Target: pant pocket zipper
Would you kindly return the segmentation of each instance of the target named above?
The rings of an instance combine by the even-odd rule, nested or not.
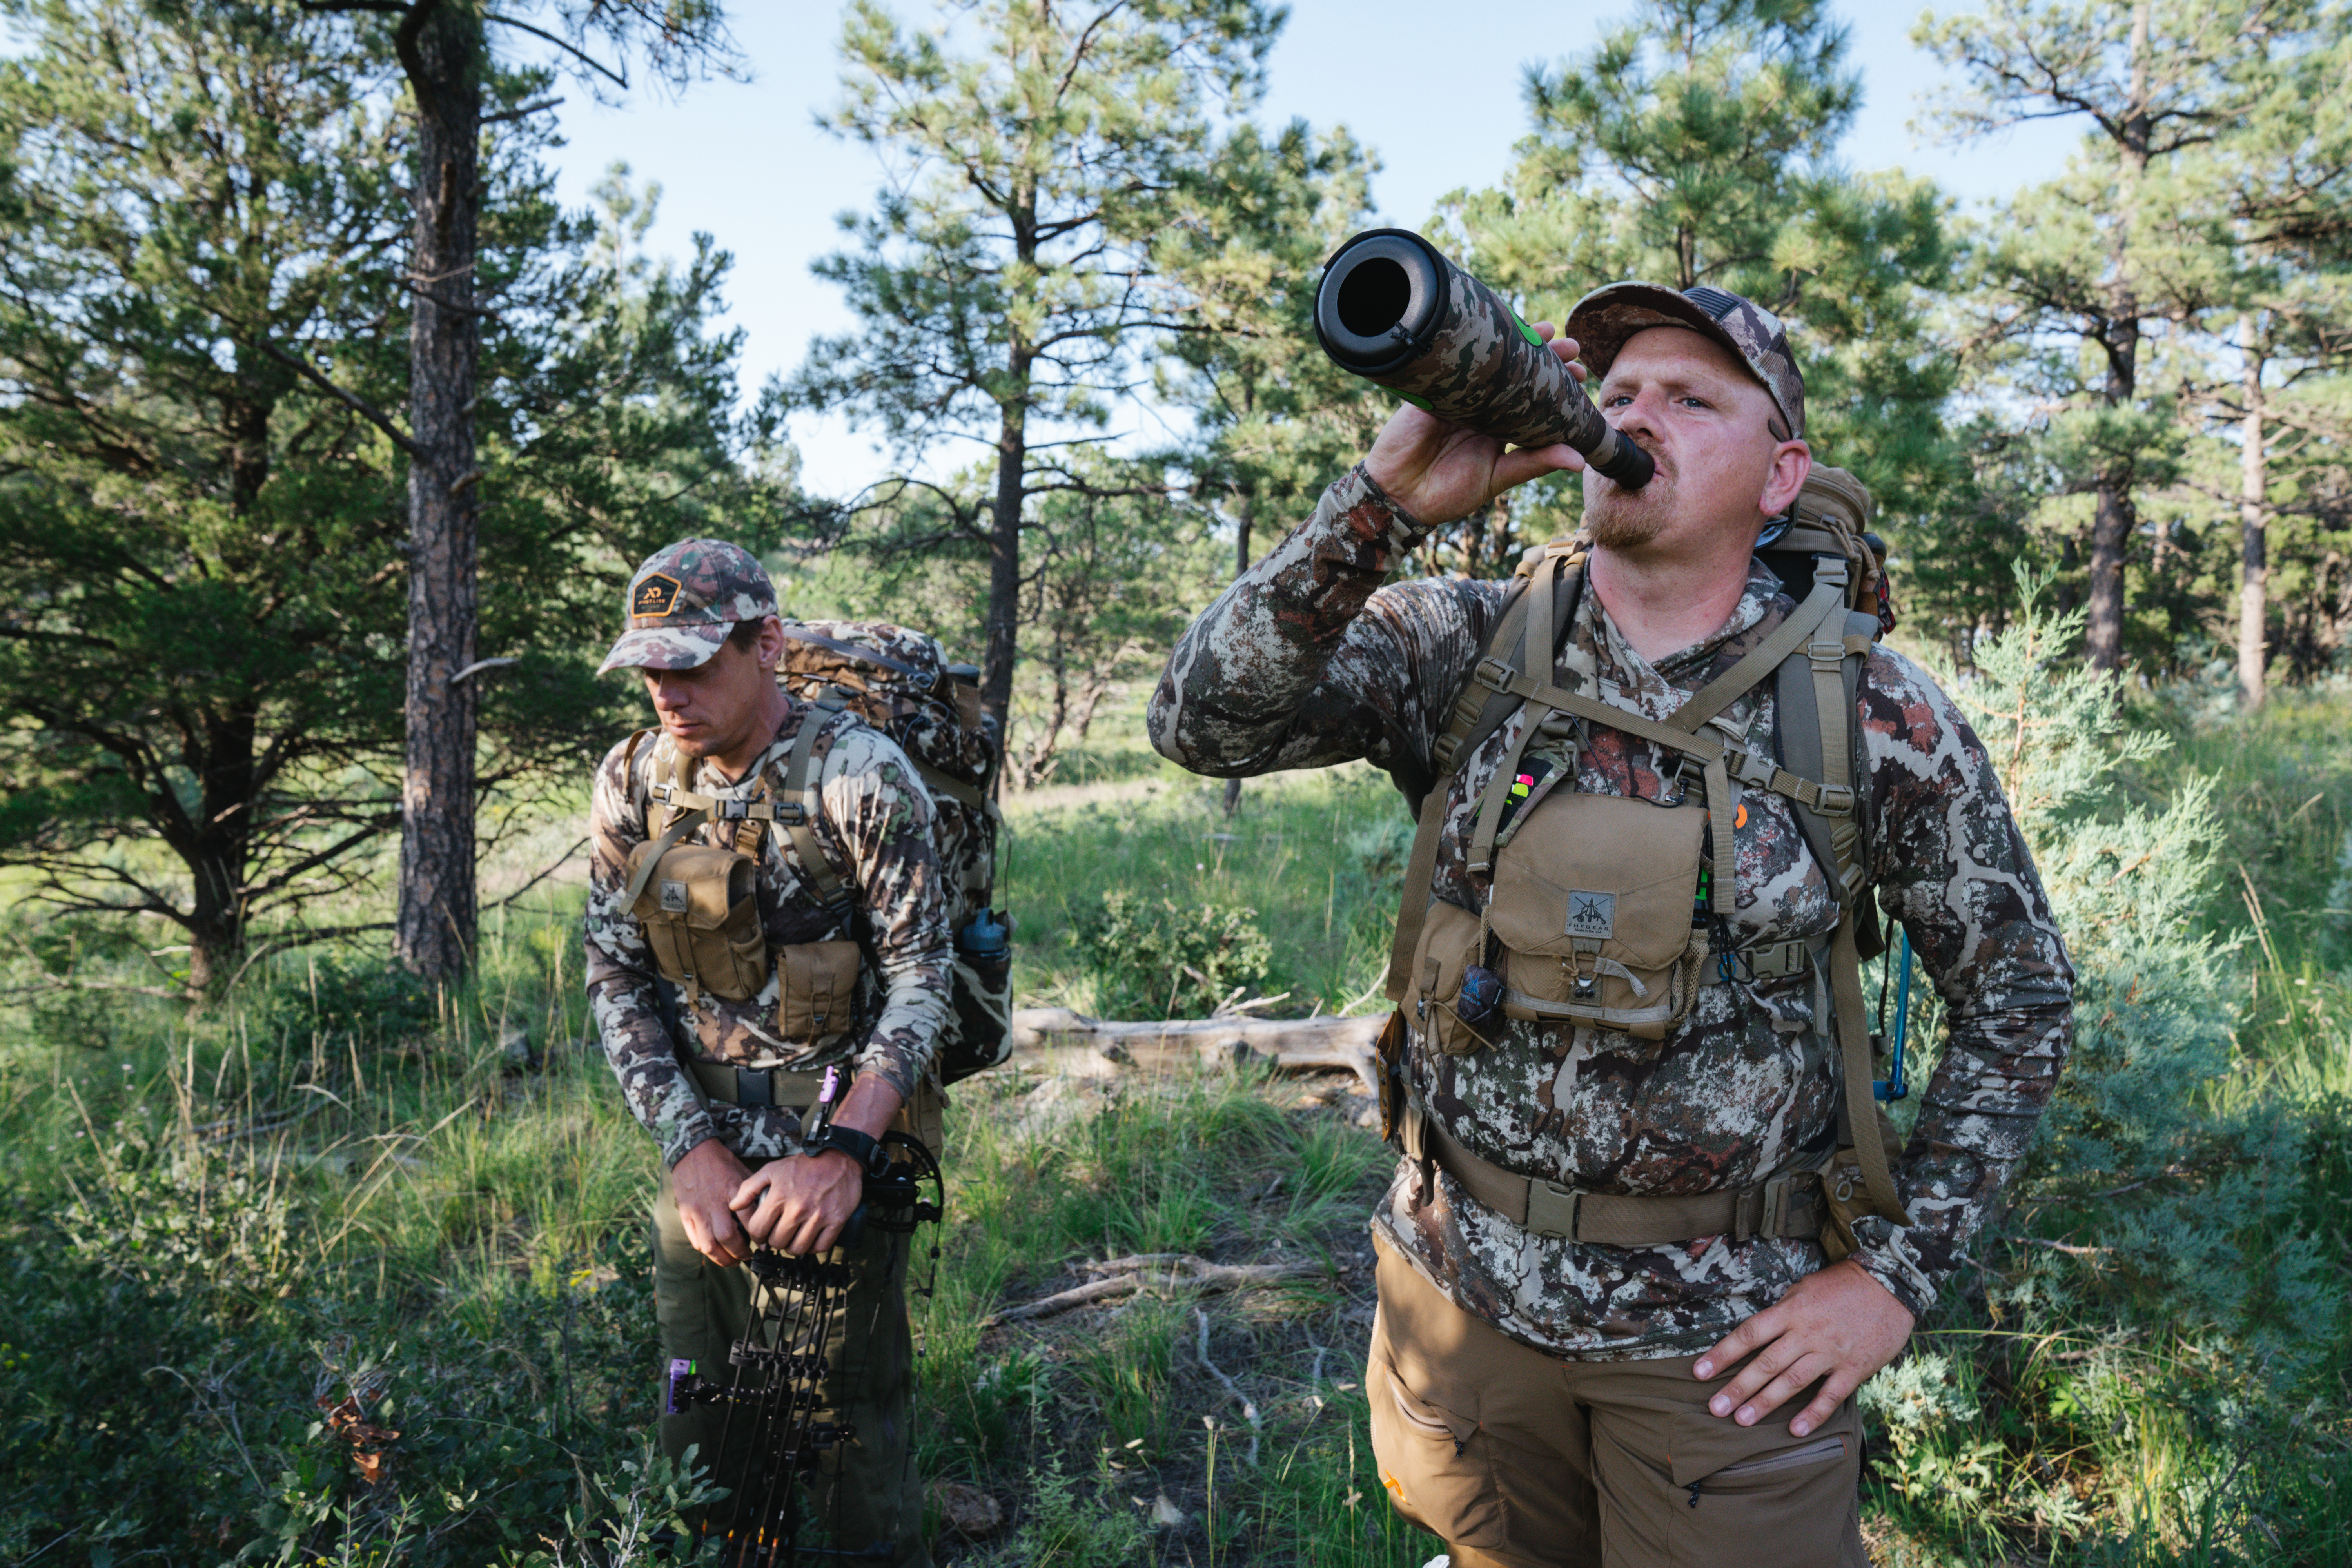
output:
[[[1687,1485],[1688,1506],[1695,1509],[1706,1484],[1723,1478],[1754,1476],[1821,1462],[1844,1454],[1846,1446],[1843,1437],[1831,1436],[1798,1449],[1746,1461],[1726,1467]]]
[[[1431,1436],[1451,1443],[1458,1458],[1465,1450],[1465,1442],[1446,1424],[1430,1419],[1412,1409],[1401,1384],[1391,1378],[1391,1391],[1393,1402],[1402,1418],[1413,1427]]]

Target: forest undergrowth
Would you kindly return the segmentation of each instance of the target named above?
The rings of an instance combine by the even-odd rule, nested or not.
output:
[[[693,1486],[647,1452],[656,1369],[644,1225],[656,1162],[585,1035],[574,888],[544,883],[488,921],[476,980],[436,995],[362,950],[278,955],[201,1012],[144,994],[155,937],[10,910],[11,1008],[0,1065],[0,1562],[94,1563],[628,1563]],[[1870,1386],[1865,1525],[1882,1563],[2336,1564],[2352,1562],[2352,1447],[2345,1298],[2352,1272],[2352,695],[2288,692],[2248,720],[2158,693],[2134,700],[2127,728],[2067,682],[2063,620],[2026,617],[2026,641],[1961,689],[2025,816],[2084,976],[2077,1058],[2042,1147],[1905,1358]],[[968,1539],[935,1510],[936,1549],[953,1563],[1421,1564],[1440,1548],[1389,1512],[1368,1452],[1361,1376],[1371,1305],[1365,1216],[1390,1168],[1350,1079],[1276,1079],[1248,1066],[1199,1076],[1066,1079],[1004,1068],[957,1091],[936,1288],[919,1300],[924,1470],[996,1500],[1003,1527]],[[1403,811],[1382,778],[1360,769],[1252,782],[1229,817],[1216,785],[1139,763],[1014,805],[1006,889],[1021,916],[1021,1000],[1150,1017],[1244,990],[1290,1015],[1370,1010],[1405,845]],[[1286,1284],[1200,1299],[1143,1296],[1024,1323],[990,1315],[1079,1283],[1085,1262],[1150,1251],[1299,1267]],[[1938,1026],[1932,1003],[1914,1023],[1926,1080]]]

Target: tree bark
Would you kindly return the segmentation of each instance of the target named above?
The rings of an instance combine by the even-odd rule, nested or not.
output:
[[[2127,410],[2137,396],[2137,358],[2143,307],[2137,298],[2132,252],[2137,197],[2149,157],[2150,118],[2147,107],[2150,2],[2140,0],[2133,6],[2130,39],[2131,103],[2118,129],[2118,198],[2112,239],[2107,311],[2098,335],[2108,366],[2101,400],[2110,410]],[[2137,522],[2134,495],[2136,465],[2129,454],[2110,454],[2103,458],[2096,479],[2087,596],[2086,654],[2091,668],[2110,674],[2122,667],[2122,630],[2126,609],[2126,563],[2129,540]]]
[[[1025,487],[1025,395],[1028,370],[1027,356],[1015,352],[1010,368],[1020,395],[1002,405],[997,449],[997,482],[990,537],[990,577],[982,693],[983,710],[996,718],[1000,734],[1009,735],[1009,711],[1017,651],[1024,494]]]
[[[2241,706],[2248,710],[2261,708],[2265,699],[2266,640],[2266,430],[2263,376],[2265,356],[2258,341],[2257,321],[2251,312],[2241,321],[2242,372],[2244,409],[2242,424],[2242,582],[2237,656]]]
[[[478,490],[473,420],[478,348],[474,275],[480,195],[478,160],[483,46],[479,21],[467,10],[438,0],[419,0],[399,27],[397,48],[416,102],[418,147],[411,268],[411,431],[415,448],[410,465],[409,624],[403,833],[394,951],[403,964],[427,980],[455,980],[470,967],[477,933],[475,814],[476,685],[449,679],[476,659]]]

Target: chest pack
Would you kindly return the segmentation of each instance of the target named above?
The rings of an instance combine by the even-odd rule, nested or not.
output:
[[[760,917],[757,890],[766,834],[773,826],[790,838],[819,904],[846,930],[851,895],[813,829],[819,811],[817,742],[843,721],[839,704],[827,704],[804,717],[788,757],[782,790],[772,791],[763,769],[753,794],[742,798],[709,796],[691,789],[691,763],[674,749],[659,751],[645,800],[649,837],[630,851],[623,901],[641,923],[660,975],[697,1005],[705,994],[737,1002],[757,995],[772,972],[780,972],[775,1028],[782,1039],[822,1047],[838,1041],[853,1021],[861,951],[854,939],[771,944]],[[634,779],[635,753],[657,731],[633,734],[624,753],[624,771]],[[719,825],[719,842],[693,839],[698,828]]]
[[[1813,1228],[1764,1233],[1822,1235],[1834,1257],[1852,1246],[1851,1219],[1869,1211],[1907,1225],[1891,1179],[1859,964],[1882,947],[1856,816],[1863,773],[1853,715],[1868,647],[1890,625],[1882,545],[1867,532],[1869,493],[1843,470],[1816,468],[1789,520],[1769,531],[1759,550],[1799,601],[1792,614],[1733,666],[1659,721],[1559,682],[1556,659],[1584,586],[1585,547],[1577,540],[1549,546],[1525,562],[1438,739],[1418,805],[1419,822],[1386,982],[1398,1010],[1382,1053],[1398,1060],[1409,1036],[1440,1053],[1467,1055],[1493,1041],[1506,1018],[1605,1028],[1661,1041],[1685,1018],[1706,985],[1812,973],[1833,1022],[1843,1083],[1839,1151],[1820,1176],[1829,1211]],[[1733,947],[1728,933],[1736,890],[1732,837],[1740,792],[1756,788],[1784,797],[1831,884],[1839,922],[1828,937]],[[1435,896],[1434,865],[1454,774],[1475,750],[1524,710],[1528,717],[1475,806],[1467,868],[1489,881],[1484,908],[1473,912]],[[1581,794],[1575,787],[1577,745],[1593,726],[1644,741],[1675,762],[1664,800]],[[1615,1237],[1666,1242],[1750,1225],[1744,1215],[1785,1210],[1785,1178],[1723,1215],[1699,1215],[1689,1199],[1600,1196]],[[1541,1214],[1544,1183],[1511,1176],[1424,1128],[1424,1110],[1391,1103],[1409,1153],[1445,1167],[1506,1212]],[[1776,745],[1760,749],[1724,715],[1733,703],[1769,679],[1774,693]]]

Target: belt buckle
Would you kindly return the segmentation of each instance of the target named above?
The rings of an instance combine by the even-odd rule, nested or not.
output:
[[[773,1105],[773,1079],[771,1069],[751,1069],[739,1067],[734,1069],[737,1092],[737,1105],[748,1107],[769,1107]]]
[[[1578,1215],[1582,1194],[1579,1191],[1531,1177],[1528,1185],[1526,1228],[1572,1241],[1578,1240]]]

